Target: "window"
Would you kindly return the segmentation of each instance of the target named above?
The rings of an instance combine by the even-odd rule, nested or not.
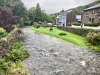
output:
[[[89,18],[89,21],[91,21],[91,18]]]

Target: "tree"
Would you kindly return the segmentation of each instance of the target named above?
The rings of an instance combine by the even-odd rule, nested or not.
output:
[[[18,17],[17,16],[13,16],[13,14],[10,9],[9,9],[5,7],[0,7],[0,27],[4,28],[5,29],[9,32],[11,29],[12,25],[17,23],[18,19]],[[9,29],[9,30],[8,31],[8,29]]]
[[[34,21],[37,22],[42,20],[41,17],[41,9],[39,3],[37,3],[34,15]]]
[[[30,22],[31,20],[31,26],[34,22],[34,19],[35,7],[31,7],[28,11],[28,15]]]

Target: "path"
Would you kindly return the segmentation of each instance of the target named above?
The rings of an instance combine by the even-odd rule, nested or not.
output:
[[[97,53],[91,50],[87,49],[77,46],[74,45],[70,43],[57,38],[46,35],[39,33],[36,32],[31,30],[30,28],[26,27],[27,28],[22,28],[22,30],[23,30],[25,34],[22,37],[24,42],[24,46],[29,50],[30,54],[29,58],[28,58],[24,61],[24,65],[27,71],[28,71],[28,75],[100,75],[100,53]]]
[[[100,26],[95,27],[87,26],[83,26],[82,28],[90,29],[99,30],[100,30]],[[78,26],[72,25],[73,28],[81,28],[81,26]]]

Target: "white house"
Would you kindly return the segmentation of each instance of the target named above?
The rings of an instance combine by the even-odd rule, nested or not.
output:
[[[70,22],[70,23],[74,21],[76,21],[76,13],[72,10],[68,10],[70,11],[66,11],[59,14],[56,18],[56,24],[59,26],[67,26],[68,23]]]

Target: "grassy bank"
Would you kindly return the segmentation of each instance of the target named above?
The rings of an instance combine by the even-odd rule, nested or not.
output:
[[[0,57],[0,75],[27,75],[27,74],[23,67],[23,62],[22,61],[29,56],[29,52],[23,47],[23,42],[20,40],[18,40],[12,45],[11,50],[9,53],[7,53],[5,57]]]
[[[76,45],[83,46],[83,47],[87,47],[85,43],[86,43],[86,39],[83,37],[73,34],[72,33],[61,30],[60,30],[55,27],[53,27],[53,31],[49,31],[49,27],[43,28],[45,27],[36,28],[32,27],[31,29],[36,31],[39,32],[50,35],[55,37],[60,38],[66,41],[68,41]],[[62,36],[58,35],[61,33],[66,33],[66,35]]]
[[[50,32],[49,27],[44,27],[46,28],[42,27],[38,28],[31,27],[31,29],[36,31],[42,33],[52,36],[59,38],[72,43],[79,46],[92,49],[96,51],[100,51],[100,45],[96,46],[92,45],[91,44],[87,42],[86,38],[72,33],[61,30],[57,29],[59,28],[53,27],[53,31],[51,31]],[[61,33],[65,33],[67,35],[62,36],[58,35]]]

